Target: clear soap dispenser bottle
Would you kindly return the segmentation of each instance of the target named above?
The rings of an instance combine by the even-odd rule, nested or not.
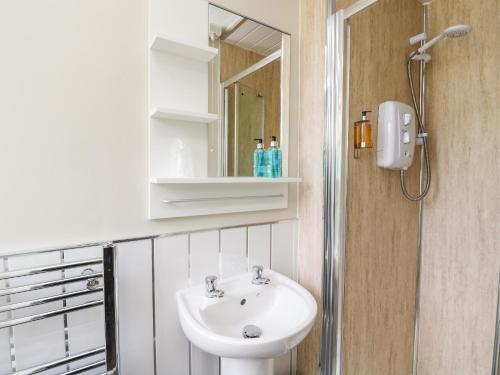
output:
[[[258,142],[255,149],[253,157],[253,173],[254,177],[263,177],[264,175],[265,161],[265,157],[266,151],[265,153],[263,141],[262,139],[255,139],[253,140]]]
[[[271,166],[271,177],[277,178],[282,176],[282,151],[278,147],[278,142],[276,136],[272,136],[271,141],[269,153],[269,159]]]

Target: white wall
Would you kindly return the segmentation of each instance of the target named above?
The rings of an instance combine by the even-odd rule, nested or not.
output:
[[[295,262],[297,231],[297,221],[286,221],[278,223],[210,230],[121,243],[117,245],[117,263],[120,366],[122,375],[154,375],[156,370],[156,375],[219,375],[219,359],[190,345],[183,333],[178,320],[174,293],[181,288],[202,283],[206,275],[228,276],[238,273],[247,272],[252,265],[260,264],[293,278],[297,275]],[[63,315],[14,327],[11,333],[6,329],[0,330],[0,375],[12,373],[10,343],[14,345],[16,371],[65,357],[65,336]],[[70,353],[74,354],[104,345],[104,323],[102,306],[73,313],[69,313],[67,323],[68,330],[67,343]],[[55,252],[8,257],[6,263],[0,263],[0,271],[20,269],[36,265],[57,264],[61,262],[61,252]],[[73,261],[100,257],[103,251],[100,247],[64,250],[64,261]],[[12,303],[62,293],[62,286],[37,291],[13,295]],[[291,375],[295,353],[289,353],[275,360],[275,375]],[[53,273],[17,278],[14,286],[43,281],[61,279],[60,271]],[[16,311],[13,318],[28,314],[43,312],[62,307],[62,301]],[[101,293],[67,300],[69,306],[103,297]],[[85,289],[85,282],[69,285],[71,291]],[[67,270],[67,276],[79,276],[84,268]],[[94,362],[104,356],[100,355],[77,363],[81,365]],[[101,368],[93,371],[89,375],[103,373]],[[4,313],[0,320],[11,319]],[[61,368],[50,373],[62,373]],[[95,271],[101,271],[100,267],[93,267]],[[0,299],[0,305],[5,303],[5,299]],[[7,287],[0,282],[0,288]]]
[[[0,226],[0,251],[54,246],[214,227],[273,221],[297,217],[296,189],[291,187],[288,210],[171,220],[153,221],[147,220],[148,158],[147,119],[147,1],[93,0],[1,0],[0,7]],[[290,154],[290,176],[297,173],[297,160],[298,58],[298,0],[220,1],[215,2],[288,32],[292,32],[292,80]]]

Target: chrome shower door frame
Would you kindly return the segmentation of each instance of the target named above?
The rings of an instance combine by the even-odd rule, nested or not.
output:
[[[495,336],[493,356],[492,375],[500,375],[500,273],[499,275],[498,291],[497,310]]]
[[[349,92],[350,18],[379,0],[360,0],[344,10],[335,11],[335,0],[327,0],[327,18],[326,59],[325,63],[326,71],[324,161],[324,245],[323,286],[322,301],[323,305],[321,351],[320,365],[321,369],[321,375],[342,375],[343,331],[344,268],[345,258],[347,185],[348,169]]]
[[[344,284],[345,218],[347,178],[347,160],[346,153],[348,144],[345,140],[343,121],[344,63],[344,49],[345,27],[343,10],[333,13],[334,6],[333,1],[328,1],[326,64],[326,83],[324,165],[324,242],[323,287],[323,310],[321,356],[320,364],[321,368],[321,375],[342,375],[342,324]]]

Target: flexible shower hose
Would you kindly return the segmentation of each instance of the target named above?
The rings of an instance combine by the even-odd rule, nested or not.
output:
[[[415,50],[409,57],[407,64],[407,72],[409,84],[410,91],[414,108],[416,113],[423,145],[424,155],[425,160],[426,180],[425,185],[423,190],[420,194],[416,195],[412,195],[407,189],[405,180],[406,174],[406,170],[401,170],[400,175],[400,182],[401,188],[403,193],[406,198],[412,201],[419,201],[423,199],[428,193],[430,188],[431,180],[431,170],[429,153],[425,131],[425,127],[421,115],[421,111],[417,104],[412,75],[411,68],[411,64],[413,57],[418,53]]]

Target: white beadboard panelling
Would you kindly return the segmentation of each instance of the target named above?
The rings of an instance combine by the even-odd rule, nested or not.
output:
[[[295,269],[296,265],[295,259],[296,253],[296,221],[288,221],[284,222],[280,222],[272,225],[272,229],[271,236],[272,240],[271,245],[271,268],[276,271],[281,273],[290,278],[296,279],[296,273]]]
[[[63,315],[13,327],[15,345],[17,370],[27,368],[65,357],[65,347]],[[61,252],[53,252],[49,253],[35,254],[27,256],[17,256],[8,258],[8,270],[14,270],[48,265],[59,264],[61,260]],[[52,280],[59,280],[62,272],[51,272],[43,274],[10,279],[10,287],[37,283]],[[54,295],[61,294],[62,287],[52,287],[28,292],[11,295],[12,302],[19,302]],[[40,313],[62,308],[62,302],[56,302],[13,311],[12,316],[13,318]],[[58,374],[57,368],[46,373],[48,374]]]
[[[10,373],[12,369],[11,366],[10,350],[9,333],[9,329],[2,329],[0,332],[0,374],[6,374]],[[0,321],[4,321],[9,319],[9,315],[6,313],[2,313],[4,314],[0,314]],[[7,297],[0,297],[0,305],[7,305]],[[4,272],[4,267],[2,258],[0,258],[0,272]],[[6,288],[4,280],[0,280],[0,289]]]
[[[74,354],[105,345],[104,330],[104,308],[101,306],[94,308],[88,309],[72,313],[67,316],[68,334],[68,338],[70,353]],[[102,247],[93,247],[89,248],[84,248],[64,251],[64,262],[70,262],[93,259],[102,258]],[[66,277],[70,277],[82,275],[84,271],[91,269],[94,272],[101,272],[103,268],[101,264],[68,269],[64,272]],[[99,299],[103,299],[103,293],[99,292],[85,296],[74,298],[67,300],[67,306],[71,306]],[[71,363],[71,368],[74,369],[86,364],[93,363],[105,357],[104,354]],[[65,289],[68,291],[86,290],[86,282],[68,284]],[[94,370],[88,371],[88,375],[97,375],[103,373],[103,366]],[[102,278],[100,282],[102,286]]]
[[[10,352],[9,333],[9,329],[4,329],[0,331],[0,374],[8,374],[12,371],[11,365]],[[3,317],[2,320],[6,320]]]
[[[35,322],[29,323],[14,327],[14,338],[16,354],[16,360],[17,370],[21,370],[62,358],[65,356],[64,333],[63,319],[61,315],[59,317],[40,320]],[[47,374],[54,375],[61,373],[55,369],[47,371]]]
[[[104,346],[104,308],[100,306],[95,308],[75,312],[68,315],[68,335],[70,353],[75,354],[102,346]],[[104,353],[79,361],[75,361],[70,364],[70,369],[76,369],[84,365],[90,364],[106,358]],[[102,374],[105,368],[104,365],[95,369],[86,372],[85,375],[97,375]]]
[[[270,268],[271,256],[271,226],[268,224],[262,225],[248,227],[248,252],[249,264],[250,268],[254,265],[261,265],[266,268]]]
[[[124,375],[154,375],[153,320],[152,253],[152,240],[139,241],[120,243],[117,247],[118,311],[118,317],[120,361],[120,373]]]
[[[189,248],[190,260],[190,284],[195,285],[204,282],[204,278],[208,275],[214,275],[218,276],[219,261],[219,231],[198,232],[190,234]],[[191,375],[219,375],[219,358],[203,351],[191,344]]]
[[[156,239],[154,247],[155,276],[156,342],[157,375],[189,375],[189,344],[182,330],[178,319],[175,295],[176,291],[189,286],[189,278],[188,235],[174,236]]]
[[[209,275],[219,276],[219,230],[214,231],[198,232],[190,234],[190,284],[195,285],[204,282],[204,278]]]
[[[7,374],[11,372],[11,363],[10,352],[9,333],[9,329],[4,329],[0,331],[0,374]],[[6,320],[6,315],[1,317],[2,320]]]
[[[205,352],[193,345],[190,346],[191,352],[191,370],[190,375],[219,375],[219,357],[211,355]]]
[[[175,298],[176,291],[187,286],[202,283],[206,275],[213,274],[226,277],[247,271],[248,265],[261,264],[291,277],[295,276],[296,221],[276,223],[191,233],[160,238],[154,241],[154,271],[157,375],[219,375],[219,359],[189,344],[179,324]],[[123,242],[118,245],[118,296],[120,340],[120,358],[123,374],[154,375],[153,313],[153,272],[152,240]],[[65,356],[63,318],[57,317],[16,327],[15,333],[18,370]],[[102,307],[68,314],[69,353],[73,354],[102,344],[104,331]],[[50,264],[58,264],[61,260],[61,252],[13,257],[9,258],[10,270]],[[102,257],[102,247],[64,250],[64,262]],[[11,372],[8,330],[0,331],[0,374]],[[275,375],[293,375],[294,352],[275,359]],[[62,273],[58,272],[13,279],[13,286],[42,281],[60,279]],[[61,293],[61,286],[40,291],[13,295],[14,300],[19,301]],[[53,303],[49,305],[32,307],[23,311],[23,315],[62,307],[62,303]],[[101,293],[67,300],[68,306],[101,297]],[[67,285],[66,291],[85,289],[84,282]],[[65,277],[80,275],[84,268],[66,270]],[[47,374],[62,373],[66,368],[60,367]],[[96,271],[100,271],[102,266],[90,266]],[[95,358],[78,364],[93,362]],[[88,373],[97,374],[103,371]]]
[[[247,250],[246,226],[241,228],[234,228],[221,230],[221,277],[225,278],[248,271]]]
[[[296,265],[295,259],[296,255],[295,246],[296,248],[296,221],[288,221],[272,224],[271,229],[271,268],[276,271],[281,273],[293,279],[296,279],[296,273],[295,269]],[[275,359],[274,367],[276,375],[289,375],[292,369],[291,366],[293,359],[293,353],[290,352]]]

